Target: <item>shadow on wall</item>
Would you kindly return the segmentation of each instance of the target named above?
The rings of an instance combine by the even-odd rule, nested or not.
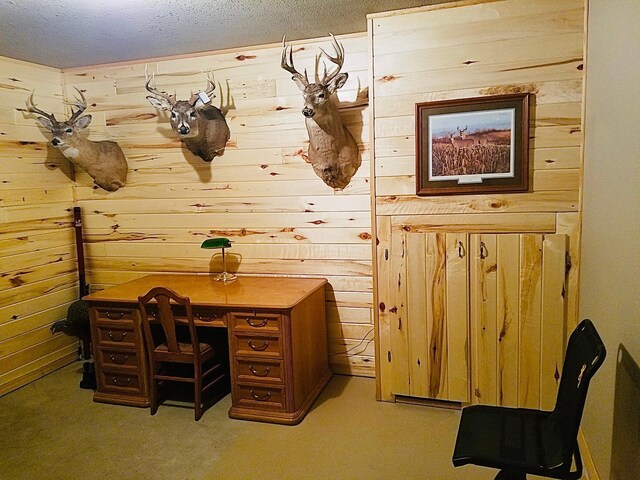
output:
[[[612,443],[612,454],[610,480],[637,480],[640,469],[640,368],[623,345],[621,343],[618,349],[616,375]]]

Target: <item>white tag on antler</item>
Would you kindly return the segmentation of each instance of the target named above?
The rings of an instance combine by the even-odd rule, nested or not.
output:
[[[202,91],[198,93],[199,99],[205,104],[209,103],[211,100],[207,94],[203,91]]]

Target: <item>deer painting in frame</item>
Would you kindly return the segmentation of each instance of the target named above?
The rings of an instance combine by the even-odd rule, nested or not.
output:
[[[340,73],[344,60],[344,48],[331,34],[335,56],[328,55],[322,48],[321,54],[316,60],[315,84],[309,81],[306,70],[303,75],[297,71],[294,65],[292,47],[286,44],[284,36],[282,43],[281,68],[292,74],[292,79],[302,92],[304,100],[303,114],[309,138],[308,157],[315,173],[329,186],[335,189],[343,189],[349,184],[351,179],[361,165],[361,158],[356,141],[344,125],[332,97],[347,81],[349,73]],[[337,67],[328,74],[325,66],[323,77],[319,78],[317,70],[320,58],[323,55]]]
[[[76,97],[75,102],[65,102],[75,108],[68,120],[59,122],[54,115],[37,108],[33,101],[33,91],[27,102],[27,111],[39,115],[37,119],[40,124],[51,132],[52,136],[50,143],[53,147],[59,149],[68,160],[84,169],[93,179],[96,185],[105,190],[112,192],[117,190],[125,185],[128,167],[126,159],[119,145],[115,142],[109,140],[99,141],[92,141],[85,138],[79,132],[88,126],[92,119],[91,115],[81,116],[87,107],[87,102],[82,92],[76,88],[80,98]]]
[[[177,100],[175,96],[159,90],[153,85],[154,77],[152,74],[146,81],[145,87],[151,94],[147,99],[155,108],[170,111],[170,123],[174,132],[191,152],[201,158],[206,162],[211,162],[214,158],[223,154],[225,150],[226,144],[230,137],[230,131],[222,111],[210,103],[214,97],[215,84],[211,76],[207,77],[208,82],[206,90],[191,95],[190,100]]]

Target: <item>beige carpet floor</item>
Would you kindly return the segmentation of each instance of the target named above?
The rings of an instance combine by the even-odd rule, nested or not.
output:
[[[460,411],[375,401],[375,380],[367,378],[334,376],[304,421],[298,426],[284,426],[228,419],[227,413],[231,403],[229,395],[207,410],[199,422],[193,422],[193,409],[172,405],[161,405],[155,417],[146,409],[99,404],[92,401],[92,391],[78,389],[81,366],[75,363],[0,398],[0,479],[15,480],[77,479],[176,480],[251,480],[378,480],[463,480],[489,480],[495,476],[495,471],[471,466],[452,468],[451,459]]]

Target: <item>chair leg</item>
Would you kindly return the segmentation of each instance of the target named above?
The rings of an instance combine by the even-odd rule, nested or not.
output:
[[[500,471],[495,478],[495,480],[527,480],[526,474],[522,473],[517,473],[511,472],[504,470],[500,470]]]
[[[201,368],[196,366],[195,371],[194,392],[195,414],[195,421],[198,421],[201,417],[203,413],[202,408],[202,389]]]
[[[151,415],[155,415],[158,409],[158,401],[157,382],[154,377],[154,373],[152,371],[150,381],[150,411]]]

